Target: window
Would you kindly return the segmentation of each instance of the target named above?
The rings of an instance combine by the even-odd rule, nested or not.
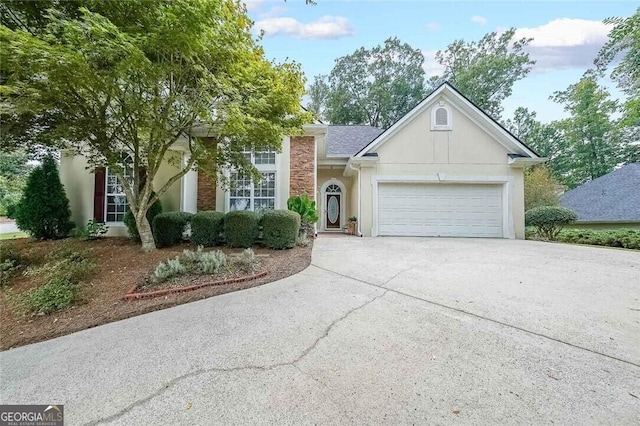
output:
[[[437,105],[433,107],[431,117],[431,130],[452,130],[452,120],[451,111],[449,107],[445,105],[444,101],[439,101]]]
[[[259,182],[253,183],[250,178],[243,175],[237,172],[232,172],[230,178],[230,211],[243,210],[261,211],[275,208],[276,172],[262,172],[262,178]]]
[[[127,210],[128,204],[122,184],[118,177],[108,168],[107,167],[106,173],[105,212],[106,210],[105,218],[106,222],[123,222],[125,214]],[[124,171],[127,181],[133,179],[132,167],[126,166]]]
[[[261,180],[258,182],[252,182],[251,177],[243,175],[237,172],[231,172],[230,177],[229,206],[229,211],[242,210],[261,211],[276,208],[276,173],[275,169],[276,159],[276,153],[271,151],[265,151],[253,153],[248,151],[243,154],[261,173]]]
[[[328,193],[341,193],[341,189],[338,185],[334,184],[330,184],[332,185],[327,186],[326,191]]]

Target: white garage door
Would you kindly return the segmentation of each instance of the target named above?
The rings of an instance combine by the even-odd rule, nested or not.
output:
[[[503,218],[502,185],[478,184],[403,184],[380,183],[378,190],[378,234],[389,236],[435,236],[458,237],[503,237]]]

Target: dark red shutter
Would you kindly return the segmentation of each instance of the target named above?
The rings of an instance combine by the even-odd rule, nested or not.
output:
[[[104,222],[105,196],[105,191],[106,169],[103,167],[96,169],[94,173],[95,177],[94,194],[94,221],[99,222]]]
[[[139,190],[142,190],[146,182],[147,176],[147,171],[145,167],[139,167],[138,169],[139,183]]]

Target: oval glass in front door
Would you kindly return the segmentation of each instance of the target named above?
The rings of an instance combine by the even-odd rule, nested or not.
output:
[[[339,195],[335,195],[327,195],[327,206],[326,210],[327,228],[331,228],[336,229],[340,228],[340,200]]]

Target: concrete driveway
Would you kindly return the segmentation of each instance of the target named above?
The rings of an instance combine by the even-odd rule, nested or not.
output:
[[[319,238],[314,247],[313,265],[300,274],[278,282],[141,316],[0,354],[1,403],[64,403],[68,425],[85,424],[483,424],[640,424],[640,252],[520,241],[492,240],[387,238],[369,239],[353,238]]]

